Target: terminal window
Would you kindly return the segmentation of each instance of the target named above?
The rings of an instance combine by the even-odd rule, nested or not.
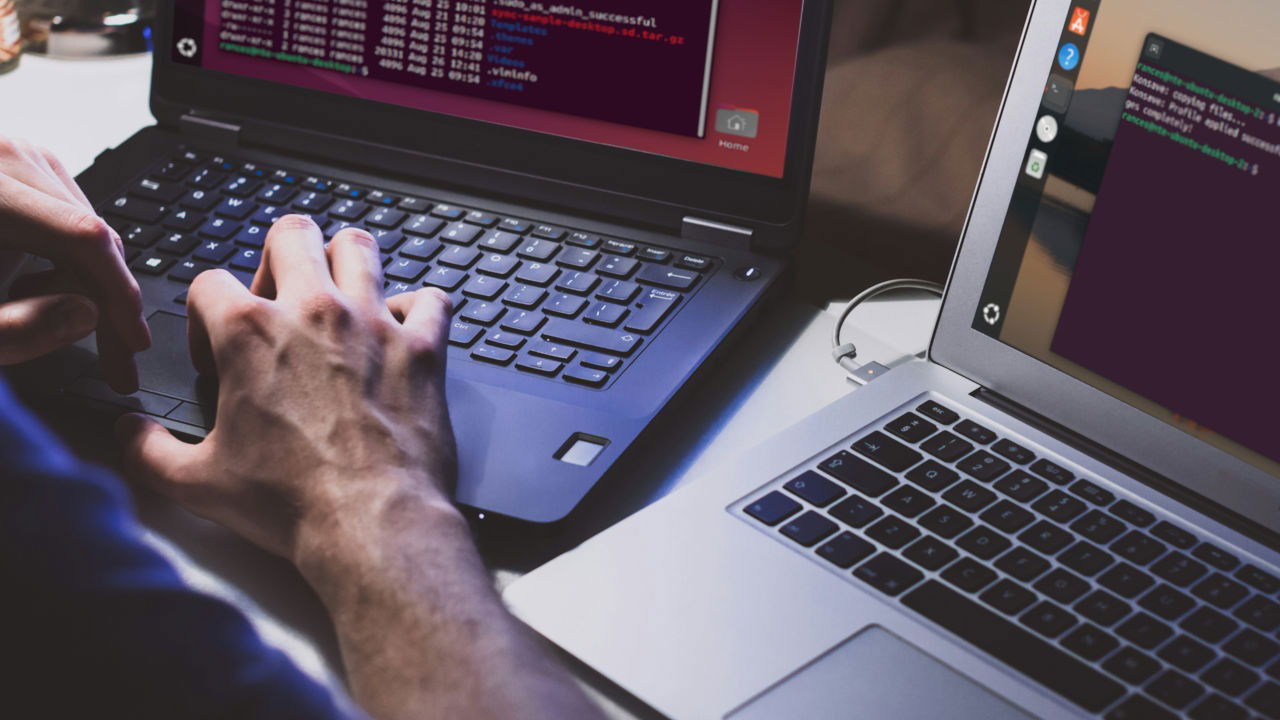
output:
[[[210,0],[216,4],[218,50],[226,52],[548,110],[691,137],[704,137],[718,0],[579,0],[575,3],[524,0]]]

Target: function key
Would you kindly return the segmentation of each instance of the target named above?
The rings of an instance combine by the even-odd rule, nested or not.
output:
[[[1133,504],[1125,500],[1120,500],[1110,507],[1110,512],[1120,518],[1140,527],[1145,527],[1150,525],[1155,522],[1155,517],[1152,513]]]
[[[333,192],[340,197],[344,197],[354,199],[363,199],[368,192],[362,188],[357,187],[347,183],[343,183],[336,186]]]
[[[953,411],[941,405],[934,401],[929,400],[917,407],[917,411],[923,414],[931,420],[945,425],[949,425],[955,422],[959,419],[959,415]]]
[[[608,239],[603,242],[603,250],[606,252],[628,256],[635,254],[638,248],[635,243],[616,239]]]
[[[1199,559],[1221,570],[1230,571],[1239,565],[1239,560],[1233,555],[1207,542],[1203,542],[1194,550],[1192,554]]]
[[[184,149],[175,153],[174,159],[178,161],[190,164],[198,164],[204,162],[205,158],[204,156],[194,151]]]
[[[1150,530],[1152,535],[1167,542],[1176,547],[1184,550],[1189,549],[1195,546],[1197,542],[1197,538],[1191,533],[1176,526],[1166,521],[1162,521]]]
[[[457,220],[464,217],[467,211],[452,205],[441,204],[434,207],[430,214],[436,217],[453,220]]]
[[[997,453],[1014,462],[1021,464],[1025,464],[1030,462],[1035,459],[1035,455],[1029,450],[1007,439],[1001,439],[993,445],[992,449]]]
[[[1271,594],[1280,589],[1280,581],[1273,575],[1253,565],[1246,565],[1235,574],[1237,578],[1266,594]]]
[[[493,214],[477,210],[468,211],[464,222],[486,228],[491,228],[498,224],[498,218]]]
[[[997,437],[995,433],[988,429],[972,421],[966,419],[954,427],[956,432],[980,444],[985,445],[994,441]]]
[[[665,249],[650,247],[646,247],[639,250],[638,257],[641,259],[650,262],[664,264],[670,260],[671,252]]]
[[[603,242],[599,235],[576,231],[568,235],[567,242],[572,245],[592,249],[599,247]]]
[[[769,526],[775,526],[800,510],[802,506],[797,502],[778,491],[773,491],[745,507],[744,511],[752,517]]]
[[[1115,497],[1111,492],[1104,489],[1086,480],[1080,479],[1069,488],[1072,493],[1096,505],[1103,506],[1107,505],[1114,501]]]
[[[1075,479],[1075,475],[1061,466],[1044,459],[1037,461],[1030,466],[1031,471],[1050,481],[1060,485],[1065,485]]]
[[[565,229],[555,226],[543,224],[538,224],[533,227],[532,234],[533,237],[556,241],[562,240],[568,233]]]
[[[188,174],[192,168],[187,163],[171,161],[165,163],[154,172],[155,176],[165,180],[180,180]]]
[[[938,429],[935,425],[912,413],[908,412],[890,423],[884,428],[889,432],[910,443],[917,443],[933,434]]]
[[[424,199],[411,197],[405,197],[396,205],[400,209],[412,213],[426,213],[432,208],[432,204]]]
[[[247,162],[243,164],[241,169],[243,173],[258,179],[264,179],[268,177],[271,171],[256,164],[257,163]]]
[[[527,232],[532,228],[532,224],[528,221],[511,218],[505,218],[500,221],[499,226],[502,230],[513,233],[522,234]]]
[[[371,204],[384,207],[396,207],[400,200],[398,197],[379,190],[375,190],[368,193],[366,200]]]
[[[298,184],[299,180],[298,176],[285,170],[276,170],[271,174],[271,178],[274,182],[290,186]]]
[[[707,258],[699,256],[684,254],[677,259],[676,264],[679,267],[694,270],[700,272],[707,270],[711,265],[711,261]]]
[[[313,176],[309,176],[304,179],[301,185],[306,189],[318,192],[328,192],[332,190],[335,184],[332,181]]]

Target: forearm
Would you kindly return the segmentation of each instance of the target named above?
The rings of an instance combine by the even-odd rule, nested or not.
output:
[[[363,507],[358,517],[333,517],[304,530],[298,541],[299,565],[333,616],[354,698],[375,718],[598,718],[598,714],[534,635],[503,608],[476,551],[463,517],[445,502],[410,494],[376,502],[378,508]]]

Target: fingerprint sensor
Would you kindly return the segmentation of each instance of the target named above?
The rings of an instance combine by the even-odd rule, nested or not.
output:
[[[577,433],[570,438],[553,457],[558,460],[570,464],[585,467],[590,465],[608,445],[609,441],[605,439],[581,433]]]

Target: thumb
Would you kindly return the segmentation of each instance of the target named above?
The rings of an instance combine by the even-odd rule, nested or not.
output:
[[[163,495],[175,500],[192,481],[191,470],[197,467],[193,459],[198,447],[181,441],[158,423],[142,415],[126,414],[118,419],[115,426],[116,435],[121,445],[124,471],[127,476],[141,481]]]
[[[71,344],[92,332],[98,322],[98,311],[96,305],[86,297],[70,294],[60,294],[32,297],[0,304],[0,366],[26,362]]]

